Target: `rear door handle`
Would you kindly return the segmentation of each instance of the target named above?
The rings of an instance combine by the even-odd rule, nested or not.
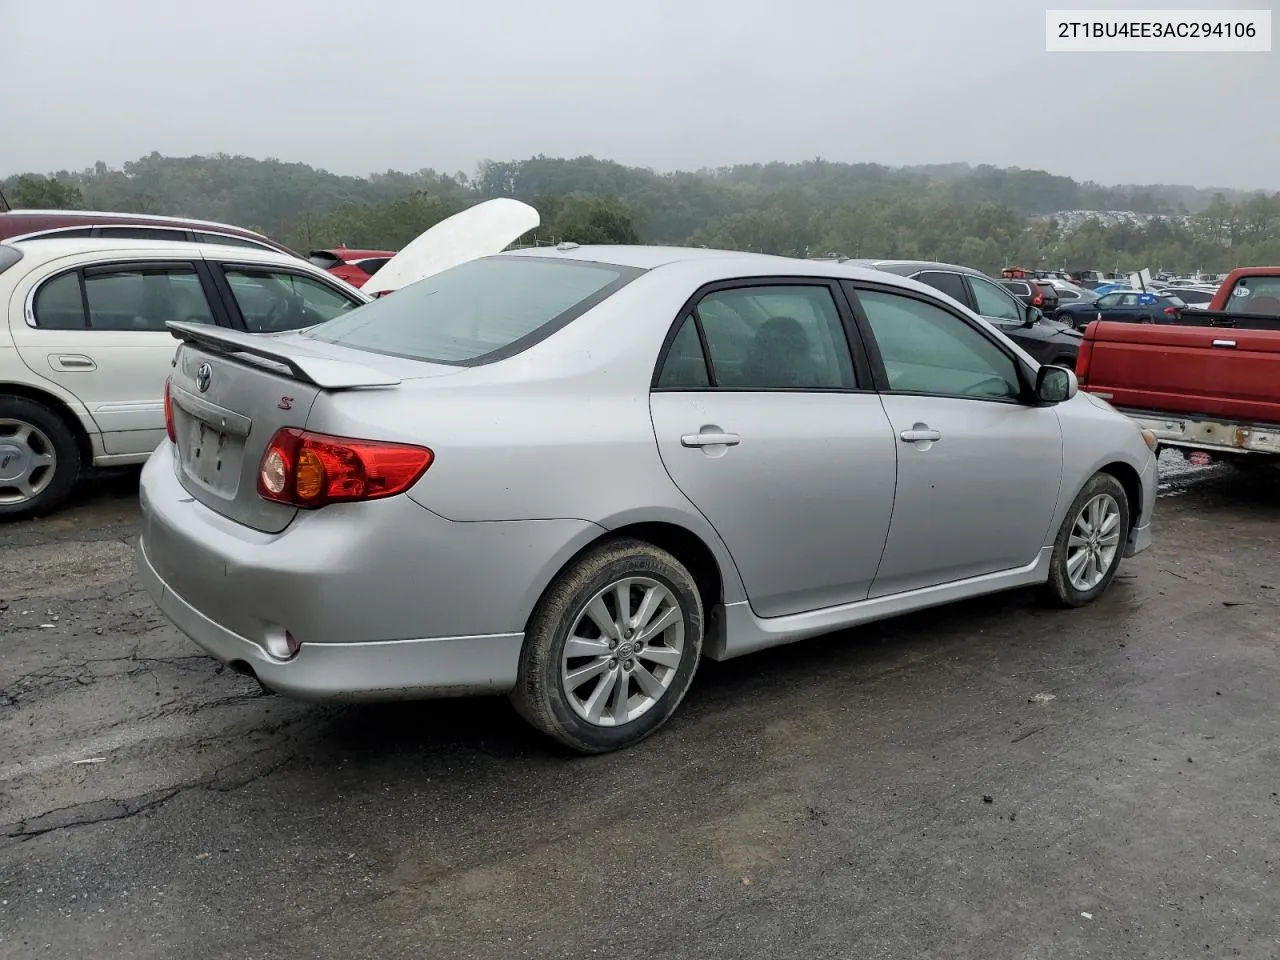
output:
[[[681,437],[682,447],[697,448],[716,445],[735,446],[739,444],[741,439],[739,435],[733,433],[719,432],[707,432],[695,434],[686,434]]]
[[[1214,339],[1212,342],[1212,347],[1217,348],[1236,348],[1237,344],[1235,340],[1219,339]]]
[[[50,357],[51,365],[56,369],[71,371],[91,371],[96,369],[96,362],[89,357],[82,355],[55,355]]]
[[[922,424],[918,424],[912,429],[901,431],[900,437],[903,442],[919,442],[924,441],[931,442],[940,440],[942,436],[941,432],[937,430],[929,428]]]

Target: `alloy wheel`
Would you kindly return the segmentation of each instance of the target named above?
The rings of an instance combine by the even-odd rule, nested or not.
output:
[[[1090,499],[1077,515],[1068,540],[1066,571],[1072,587],[1086,594],[1101,583],[1111,568],[1120,545],[1121,532],[1120,527],[1121,514],[1119,505],[1111,494],[1103,493]]]
[[[595,594],[578,613],[564,645],[561,661],[561,689],[574,712],[589,723],[606,727],[623,725],[640,717],[661,700],[671,686],[681,661],[685,643],[685,614],[674,592],[655,578],[629,577],[613,582]]]

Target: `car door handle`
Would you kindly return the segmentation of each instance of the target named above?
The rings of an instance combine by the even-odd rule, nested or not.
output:
[[[900,437],[903,442],[920,442],[924,441],[931,442],[940,440],[942,436],[941,432],[937,430],[929,428],[923,424],[918,424],[912,429],[901,431]]]
[[[686,434],[681,437],[682,447],[697,448],[716,445],[735,446],[742,440],[738,434],[723,432],[706,432],[694,434]]]
[[[71,371],[91,371],[96,369],[96,362],[89,357],[82,355],[54,355],[49,358],[52,366],[56,369]]]
[[[1235,340],[1219,339],[1214,339],[1212,342],[1212,348],[1221,348],[1232,349],[1236,348],[1237,344]]]

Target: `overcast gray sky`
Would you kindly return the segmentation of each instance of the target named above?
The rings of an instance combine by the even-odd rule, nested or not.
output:
[[[1279,54],[1046,54],[1045,6],[1130,9],[1176,7],[1176,0],[1078,3],[1023,0],[594,0],[485,0],[479,3],[395,0],[0,0],[5,83],[0,84],[0,174],[119,163],[156,150],[173,156],[220,151],[303,162],[344,173],[429,167],[472,172],[480,160],[589,154],[664,170],[757,161],[824,159],[905,164],[957,161],[1037,168],[1103,183],[1154,182],[1280,189]],[[1275,0],[1203,0],[1182,6],[1201,8],[1275,7]]]

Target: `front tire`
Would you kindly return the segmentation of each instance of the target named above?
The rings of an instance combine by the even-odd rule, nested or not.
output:
[[[1073,502],[1055,541],[1047,585],[1048,598],[1059,606],[1078,607],[1094,602],[1107,589],[1119,566],[1130,527],[1130,507],[1124,488],[1114,476],[1100,471],[1088,481]]]
[[[20,520],[42,515],[57,507],[68,495],[79,474],[81,459],[76,438],[60,416],[41,403],[22,397],[0,395],[0,520]]]
[[[621,538],[590,549],[557,577],[537,606],[527,629],[516,686],[510,697],[517,711],[534,727],[581,754],[597,754],[631,746],[655,732],[675,711],[690,685],[701,655],[704,617],[698,587],[686,568],[671,554],[645,542]]]

